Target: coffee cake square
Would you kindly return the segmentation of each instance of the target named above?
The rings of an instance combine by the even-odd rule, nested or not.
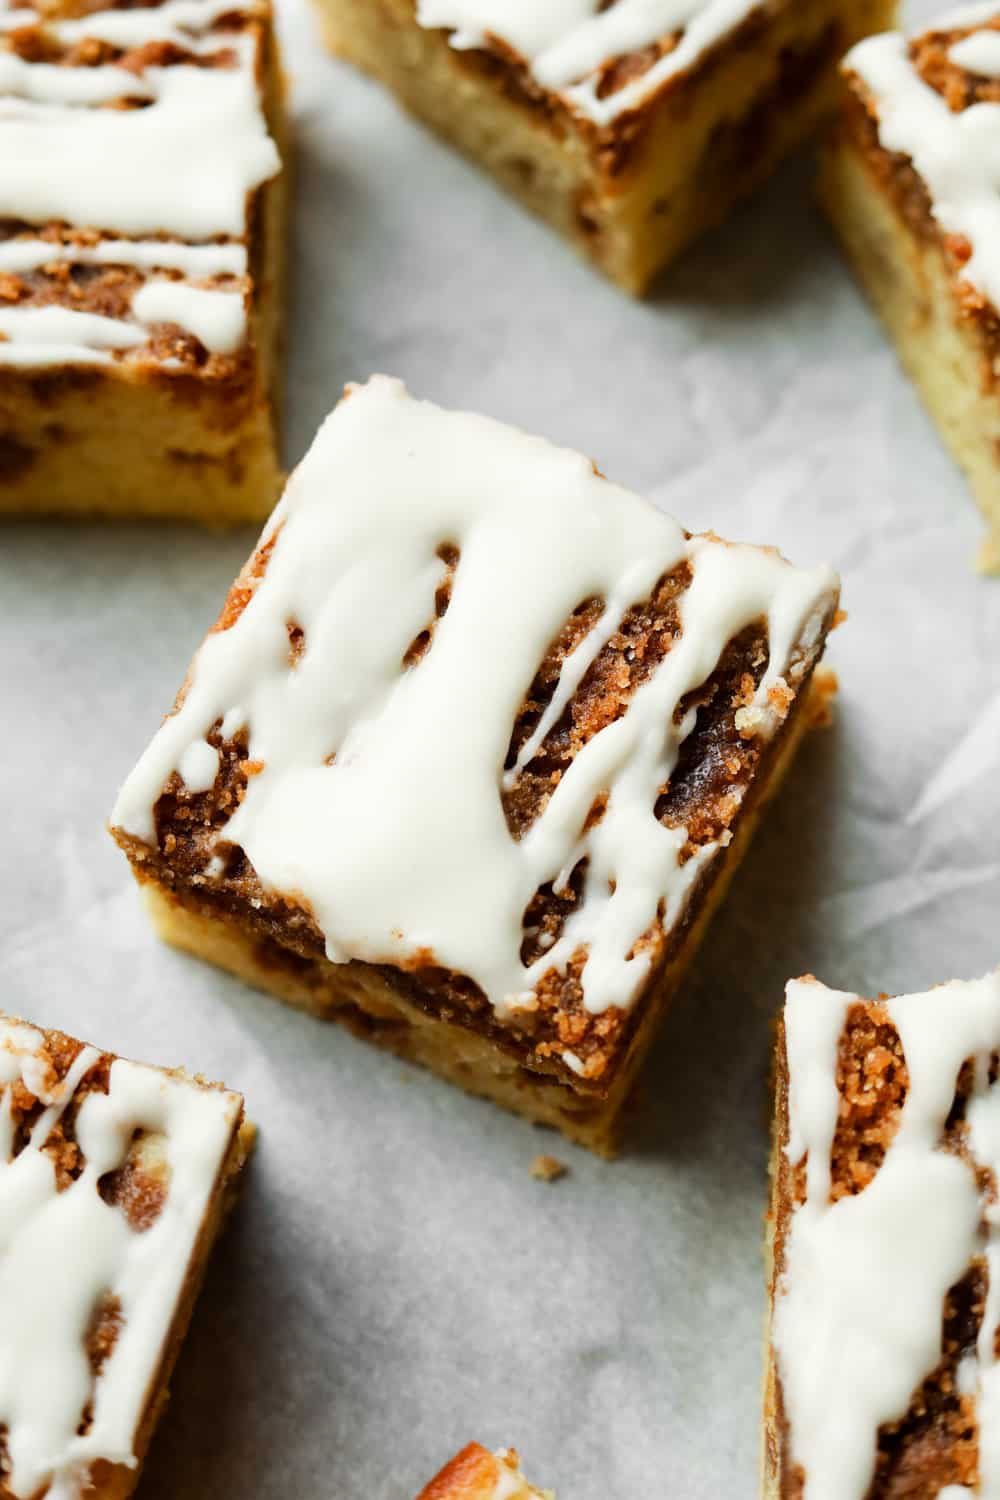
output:
[[[951,982],[925,993],[872,999],[829,989],[811,977],[789,983],[776,1057],[776,1112],[772,1168],[770,1326],[765,1402],[763,1495],[769,1500],[943,1500],[995,1494],[1000,1486],[1000,1248],[997,1189],[1000,1166],[1000,975],[999,971],[975,982]]]
[[[659,1017],[810,715],[810,684],[839,601],[831,569],[796,570],[775,551],[691,535],[653,506],[602,477],[587,459],[487,419],[414,401],[399,382],[380,377],[347,392],[298,469],[193,664],[177,704],[120,792],[111,827],[149,893],[162,935],[298,1005],[334,1017],[404,1056],[598,1149],[610,1149],[615,1120]]]
[[[1000,6],[987,3],[948,13],[932,28],[911,39],[895,31],[863,41],[844,60],[842,102],[838,124],[824,151],[820,196],[835,231],[953,457],[965,473],[988,524],[979,562],[986,571],[1000,570],[1000,173]]]
[[[182,518],[217,526],[265,518],[281,487],[277,424],[281,370],[285,191],[279,146],[284,136],[280,74],[269,0],[173,0],[135,5],[109,0],[0,0],[0,513]]]
[[[253,1138],[240,1096],[186,1074],[137,1064],[67,1037],[0,1014],[0,1304],[4,1313],[0,1345],[0,1500],[124,1500],[132,1491],[159,1415],[207,1261]]]
[[[837,61],[861,37],[892,24],[897,0],[620,0],[564,0],[559,4],[510,4],[503,0],[316,0],[329,44],[335,52],[387,83],[406,107],[496,176],[521,201],[556,227],[586,257],[631,293],[642,293],[661,269],[765,180],[779,161],[808,136],[834,105]]]

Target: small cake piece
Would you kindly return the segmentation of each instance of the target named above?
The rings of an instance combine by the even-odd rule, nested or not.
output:
[[[170,517],[223,526],[266,517],[281,488],[277,422],[281,375],[285,186],[278,145],[283,135],[281,82],[269,0],[0,0],[0,513]]]
[[[809,682],[838,602],[837,578],[828,568],[796,571],[774,551],[692,536],[646,502],[605,480],[587,459],[481,417],[413,401],[400,383],[379,376],[341,401],[293,478],[194,663],[178,702],[118,796],[112,830],[148,889],[161,934],[293,1003],[332,1017],[464,1086],[603,1149],[640,1057],[777,778],[808,721]]]
[[[765,1393],[764,1500],[963,1500],[1000,1495],[1000,1084],[1000,975],[998,971],[985,978],[892,999],[869,999],[828,989],[811,977],[789,983],[777,1052],[772,1212],[771,1335]]]
[[[331,49],[386,82],[410,110],[487,168],[524,203],[556,226],[585,255],[628,291],[641,294],[661,268],[754,189],[833,107],[838,58],[858,38],[892,24],[897,0],[624,0],[560,0],[559,4],[505,0],[317,0]]]
[[[252,1140],[240,1096],[184,1074],[136,1064],[67,1037],[0,1015],[0,1388],[0,1500],[123,1500],[131,1493],[168,1392],[167,1387],[207,1262]]]
[[[1000,568],[1000,143],[1000,4],[968,7],[945,16],[937,26],[912,40],[894,32],[861,42],[845,59],[843,103],[838,125],[824,152],[820,195],[831,222],[953,457],[965,472],[989,527],[979,560],[987,572]]]
[[[556,1500],[551,1491],[539,1491],[528,1484],[521,1472],[517,1452],[503,1449],[495,1454],[474,1442],[460,1452],[421,1492],[416,1500]]]

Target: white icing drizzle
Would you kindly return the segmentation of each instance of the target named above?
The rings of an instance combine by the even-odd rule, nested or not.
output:
[[[1000,1215],[981,1198],[970,1165],[938,1147],[964,1060],[976,1059],[975,1085],[966,1113],[969,1150],[978,1165],[1000,1174],[1000,1085],[989,1083],[989,1056],[1000,1047],[1000,971],[976,982],[954,983],[886,1003],[899,1036],[910,1080],[897,1129],[876,1175],[861,1193],[830,1203],[831,1149],[838,1118],[837,1064],[839,1039],[854,995],[828,990],[816,981],[793,981],[788,985],[785,1012],[789,1089],[789,1163],[807,1162],[806,1199],[792,1214],[775,1306],[774,1335],[792,1458],[805,1472],[804,1500],[864,1500],[874,1476],[878,1427],[903,1418],[915,1390],[939,1363],[945,1294],[985,1249],[989,1268],[989,1293],[974,1364],[961,1372],[962,1385],[976,1390],[980,1439],[980,1500],[1000,1500],[1000,1372],[993,1351],[1000,1320]],[[962,1498],[969,1492],[954,1486],[942,1494]]]
[[[602,12],[598,0],[489,0],[418,0],[417,18],[422,27],[450,29],[450,44],[458,49],[487,47],[490,36],[500,39],[521,55],[540,85],[561,94],[568,104],[601,126],[641,104],[668,79],[696,67],[704,53],[740,24],[763,0],[621,0]],[[597,96],[598,71],[611,60],[641,49],[676,32],[682,33],[677,46],[637,79],[603,99]]]
[[[26,8],[11,8],[6,0],[0,0],[0,34],[27,26],[37,24],[40,15],[35,10]]]
[[[997,0],[976,0],[972,3],[952,8],[937,18],[931,30],[935,32],[944,32],[982,25],[996,18],[997,14]]]
[[[0,273],[27,274],[49,265],[70,264],[107,266],[116,265],[145,270],[176,270],[191,278],[208,278],[216,276],[244,277],[247,273],[248,259],[245,245],[232,243],[201,245],[188,245],[177,241],[104,239],[92,244],[62,243],[27,237],[0,241]]]
[[[112,64],[74,67],[41,62],[28,62],[13,53],[0,52],[0,93],[46,105],[96,105],[126,98],[153,98],[152,84],[142,76]]]
[[[58,108],[62,100],[50,97],[46,112],[40,115],[26,102],[10,96],[0,101],[0,215],[33,223],[60,221],[82,226],[94,225],[129,236],[163,232],[194,241],[245,234],[247,195],[280,169],[276,146],[267,134],[254,73],[255,43],[250,36],[218,34],[218,42],[236,53],[237,66],[212,68],[181,64],[145,68],[142,78],[151,91],[151,102],[140,110]],[[160,34],[149,22],[156,10],[115,13],[145,19],[152,41]]]
[[[145,342],[146,332],[120,320],[57,305],[39,307],[0,306],[0,364],[20,364],[78,362],[109,362],[111,352],[137,346]]]
[[[663,907],[669,928],[715,846],[680,864],[685,831],[663,827],[653,810],[695,716],[673,723],[677,703],[712,674],[727,643],[753,621],[768,620],[772,655],[756,696],[765,736],[778,722],[767,695],[799,646],[812,647],[835,598],[836,577],[829,569],[795,570],[773,551],[686,537],[677,523],[595,473],[587,459],[488,420],[413,401],[400,383],[378,376],[335,409],[290,483],[263,536],[274,543],[264,578],[233,627],[210,635],[197,655],[184,703],[162,727],[119,795],[112,822],[135,837],[154,841],[153,808],[166,781],[217,721],[249,728],[249,755],[261,765],[223,836],[243,848],[266,889],[303,894],[323,931],[330,959],[406,963],[430,949],[436,961],[476,980],[501,1015],[532,1003],[533,988],[550,966],[561,972],[579,946],[590,953],[581,979],[589,1010],[630,1004],[648,971],[649,953],[631,953]],[[567,770],[543,812],[519,842],[508,831],[501,800],[505,757],[515,716],[548,646],[581,601],[603,595],[612,617],[685,560],[694,574],[680,607],[683,634],[616,721],[591,738]],[[557,942],[526,969],[520,959],[523,912],[536,890],[584,857],[590,861],[585,893]],[[447,541],[460,550],[449,607],[417,667],[401,669],[406,649],[434,615],[434,594],[446,571],[436,550]],[[304,653],[290,666],[287,627],[294,620],[304,631]],[[599,793],[609,794],[604,816],[584,833],[588,814]],[[208,758],[193,773],[203,785]]]
[[[988,78],[1000,78],[1000,32],[991,29],[974,33],[953,44],[949,50],[949,58],[956,66]]]
[[[204,792],[211,789],[219,769],[219,759],[217,751],[204,740],[195,740],[186,747],[179,760],[178,769],[185,786],[192,792]]]
[[[907,39],[901,33],[888,33],[863,40],[848,53],[843,66],[861,79],[875,103],[879,141],[886,150],[908,156],[927,189],[933,215],[945,233],[965,236],[972,249],[971,257],[962,267],[961,276],[1000,308],[1000,104],[979,102],[957,113],[924,81],[909,59]],[[948,55],[958,66],[993,77],[1000,76],[1000,34],[990,29],[970,36],[953,44]],[[992,4],[987,9],[956,13],[940,21],[934,30],[951,29],[996,19],[1000,10]]]
[[[243,293],[200,288],[178,280],[155,279],[145,283],[132,298],[132,314],[139,322],[148,326],[163,323],[175,324],[195,335],[209,352],[233,355],[244,340],[246,325]]]
[[[0,1300],[5,1328],[0,1345],[0,1411],[11,1469],[4,1482],[17,1500],[27,1500],[43,1489],[49,1500],[82,1500],[88,1468],[99,1459],[134,1467],[133,1443],[187,1272],[189,1261],[240,1112],[240,1097],[119,1059],[111,1064],[108,1094],[91,1093],[78,1109],[75,1134],[85,1163],[80,1177],[58,1192],[54,1164],[40,1148],[82,1079],[101,1054],[84,1047],[62,1085],[46,1095],[38,1056],[44,1037],[33,1028],[0,1018]],[[168,1186],[162,1208],[149,1229],[134,1231],[120,1209],[105,1203],[98,1190],[99,1177],[123,1163],[136,1129],[164,1137]],[[84,1346],[90,1319],[104,1295],[118,1298],[122,1321],[113,1347],[95,1383]],[[25,1146],[14,1159],[10,1088],[19,1078],[48,1105]],[[93,1399],[92,1423],[86,1434],[77,1434],[85,1404]]]
[[[145,345],[149,328],[162,323],[175,323],[198,337],[209,351],[227,355],[236,351],[244,338],[246,326],[243,294],[194,287],[182,281],[155,280],[142,286],[131,300],[133,321],[111,318],[60,305],[0,307],[0,364],[109,363],[113,354]]]

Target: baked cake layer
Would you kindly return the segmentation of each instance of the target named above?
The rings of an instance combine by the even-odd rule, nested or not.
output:
[[[284,184],[277,144],[283,133],[280,75],[268,4],[223,4],[223,0],[166,0],[160,5],[37,6],[0,2],[0,511],[172,515],[221,524],[265,515],[279,488],[276,423],[283,296]]]
[[[1000,567],[1000,211],[996,162],[1000,148],[1000,8],[986,5],[948,14],[936,27],[910,40],[896,32],[862,42],[844,61],[845,84],[839,124],[824,151],[821,199],[848,255],[952,455],[965,472],[988,525],[980,565],[991,571]]]
[[[251,1141],[240,1096],[182,1074],[135,1064],[51,1031],[0,1016],[0,1299],[5,1333],[0,1343],[0,1500],[122,1500],[134,1489],[210,1252]]]
[[[346,1019],[389,1009],[409,1020],[394,1038],[445,1072],[448,1041],[415,1040],[417,1017],[475,1035],[474,1054],[511,1073],[530,1114],[533,1085],[553,1081],[587,1112],[608,1103],[650,1039],[649,1022],[674,987],[769,790],[807,720],[808,687],[838,603],[835,574],[794,569],[775,552],[696,536],[598,474],[587,460],[486,420],[412,401],[399,383],[380,378],[348,392],[294,478],[193,665],[177,705],[122,790],[111,821],[139,876],[160,891],[159,919],[182,945],[202,949],[299,1004]],[[492,1094],[496,1079],[471,1064],[465,1086]]]
[[[771,1500],[947,1500],[1000,1492],[1000,1252],[996,1178],[1000,1161],[1000,971],[979,981],[947,984],[923,994],[874,999],[830,990],[811,977],[789,984],[776,1064],[777,1096],[770,1223],[772,1313],[765,1402],[764,1493]]]
[[[520,1470],[518,1455],[512,1450],[503,1450],[494,1454],[477,1443],[469,1443],[422,1491],[416,1500],[555,1500],[551,1491],[541,1492],[529,1485]]]
[[[896,0],[816,0],[807,7],[784,0],[621,0],[609,7],[587,0],[556,6],[519,6],[434,0],[317,0],[331,49],[386,82],[410,110],[487,168],[528,206],[554,224],[581,252],[632,293],[644,291],[658,271],[758,185],[833,107],[838,59],[856,39],[892,23]]]

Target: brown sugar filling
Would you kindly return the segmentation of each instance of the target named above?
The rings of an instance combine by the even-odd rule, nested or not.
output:
[[[405,669],[412,668],[425,656],[431,644],[437,623],[444,617],[450,603],[454,577],[460,555],[458,548],[449,543],[443,543],[438,547],[436,555],[445,565],[445,575],[437,587],[434,600],[435,612],[429,623],[414,639],[403,655],[402,664]]]
[[[117,835],[140,875],[175,890],[204,911],[228,915],[254,936],[262,962],[295,966],[325,961],[325,940],[306,901],[292,891],[280,896],[264,890],[242,849],[225,843],[224,830],[257,767],[249,759],[247,731],[223,741],[218,721],[205,738],[219,752],[219,772],[210,791],[190,794],[175,772],[154,807],[158,847],[153,851],[124,835]],[[427,1012],[483,1032],[524,1061],[545,1061],[571,1046],[584,1066],[584,1083],[603,1087],[631,1038],[643,1006],[592,1014],[584,1008],[580,976],[587,953],[576,952],[563,972],[547,971],[516,1025],[497,1023],[487,998],[472,980],[437,965],[429,952],[405,967],[373,965],[406,998]],[[766,782],[762,756],[778,751],[781,729],[764,749],[736,725],[738,711],[753,693],[767,664],[766,630],[761,623],[730,642],[711,678],[680,705],[679,718],[694,709],[696,720],[669,784],[662,788],[654,811],[668,825],[689,827],[689,853],[710,838],[725,843],[753,775]],[[691,578],[685,565],[663,578],[650,597],[631,608],[582,681],[572,702],[502,802],[513,836],[520,836],[542,811],[557,781],[587,740],[624,713],[633,694],[652,673],[680,633],[679,602]],[[601,616],[603,601],[589,598],[572,613],[547,651],[512,725],[507,760],[509,766],[553,696],[562,662]],[[535,893],[523,917],[522,961],[529,965],[555,941],[585,888],[586,870],[582,860],[559,893],[549,885]],[[682,942],[708,890],[712,874],[697,882],[681,917],[665,935],[661,918],[636,946],[651,953],[651,974]],[[249,561],[228,596],[215,629],[232,628],[265,573],[278,533],[272,534]],[[460,561],[455,548],[440,554],[448,565],[426,641],[417,638],[420,655],[433,648],[433,626],[448,603],[452,577]],[[807,684],[819,647],[793,661],[798,692]],[[798,694],[785,687],[776,707],[786,715]],[[601,817],[604,802],[598,797],[588,821]]]
[[[85,1347],[93,1381],[93,1391],[104,1367],[116,1344],[124,1321],[120,1300],[113,1294],[106,1292],[101,1295],[94,1307],[85,1337]],[[94,1404],[93,1393],[85,1404],[77,1430],[77,1436],[87,1435],[93,1424]]]
[[[948,1484],[975,1487],[978,1483],[978,1433],[975,1398],[959,1392],[956,1373],[961,1360],[975,1350],[988,1288],[986,1261],[978,1256],[947,1294],[942,1309],[941,1359],[914,1393],[907,1412],[898,1422],[884,1425],[878,1432],[875,1476],[865,1500],[932,1500]],[[832,1173],[831,1202],[863,1192],[873,1180],[896,1134],[909,1082],[899,1035],[883,1002],[861,1001],[849,1007],[838,1053],[837,1086],[841,1106],[831,1156]],[[941,1139],[942,1148],[968,1159],[965,1137],[965,1106],[973,1084],[972,1066],[967,1061],[958,1074],[954,1101]],[[805,1483],[800,1469],[789,1476],[788,1500],[801,1500]],[[794,1172],[790,1190],[796,1203],[804,1201],[804,1169]],[[784,1230],[779,1224],[779,1254]],[[992,1189],[981,1180],[980,1188]]]
[[[102,1175],[98,1182],[98,1191],[104,1203],[121,1210],[134,1232],[143,1233],[152,1227],[162,1210],[169,1192],[169,1172],[166,1160],[160,1151],[153,1148],[153,1139],[145,1131],[139,1130],[134,1133],[125,1161],[118,1167]]]
[[[953,112],[960,112],[976,103],[1000,101],[1000,81],[969,72],[950,60],[948,51],[956,42],[975,32],[1000,29],[1000,19],[980,25],[954,28],[946,31],[931,30],[914,39],[909,45],[909,57],[914,67],[926,84],[940,94]]]
[[[595,81],[595,93],[599,99],[604,100],[641,78],[664,57],[676,49],[684,33],[679,31],[667,35],[641,49],[608,60],[599,68]]]
[[[861,1192],[872,1181],[896,1133],[908,1086],[908,1074],[898,1033],[881,1004],[863,1002],[850,1006],[839,1049],[837,1083],[840,1111],[832,1149],[832,1201]]]
[[[626,713],[635,691],[652,675],[680,634],[679,601],[691,582],[691,568],[686,562],[659,581],[650,598],[627,609],[619,626],[588,669],[571,701],[509,790],[505,788],[501,798],[511,835],[519,840],[542,813],[566,770],[591,738]],[[591,599],[579,605],[548,650],[516,716],[505,763],[511,768],[522,745],[527,741],[555,693],[563,663],[603,614],[604,601]]]

